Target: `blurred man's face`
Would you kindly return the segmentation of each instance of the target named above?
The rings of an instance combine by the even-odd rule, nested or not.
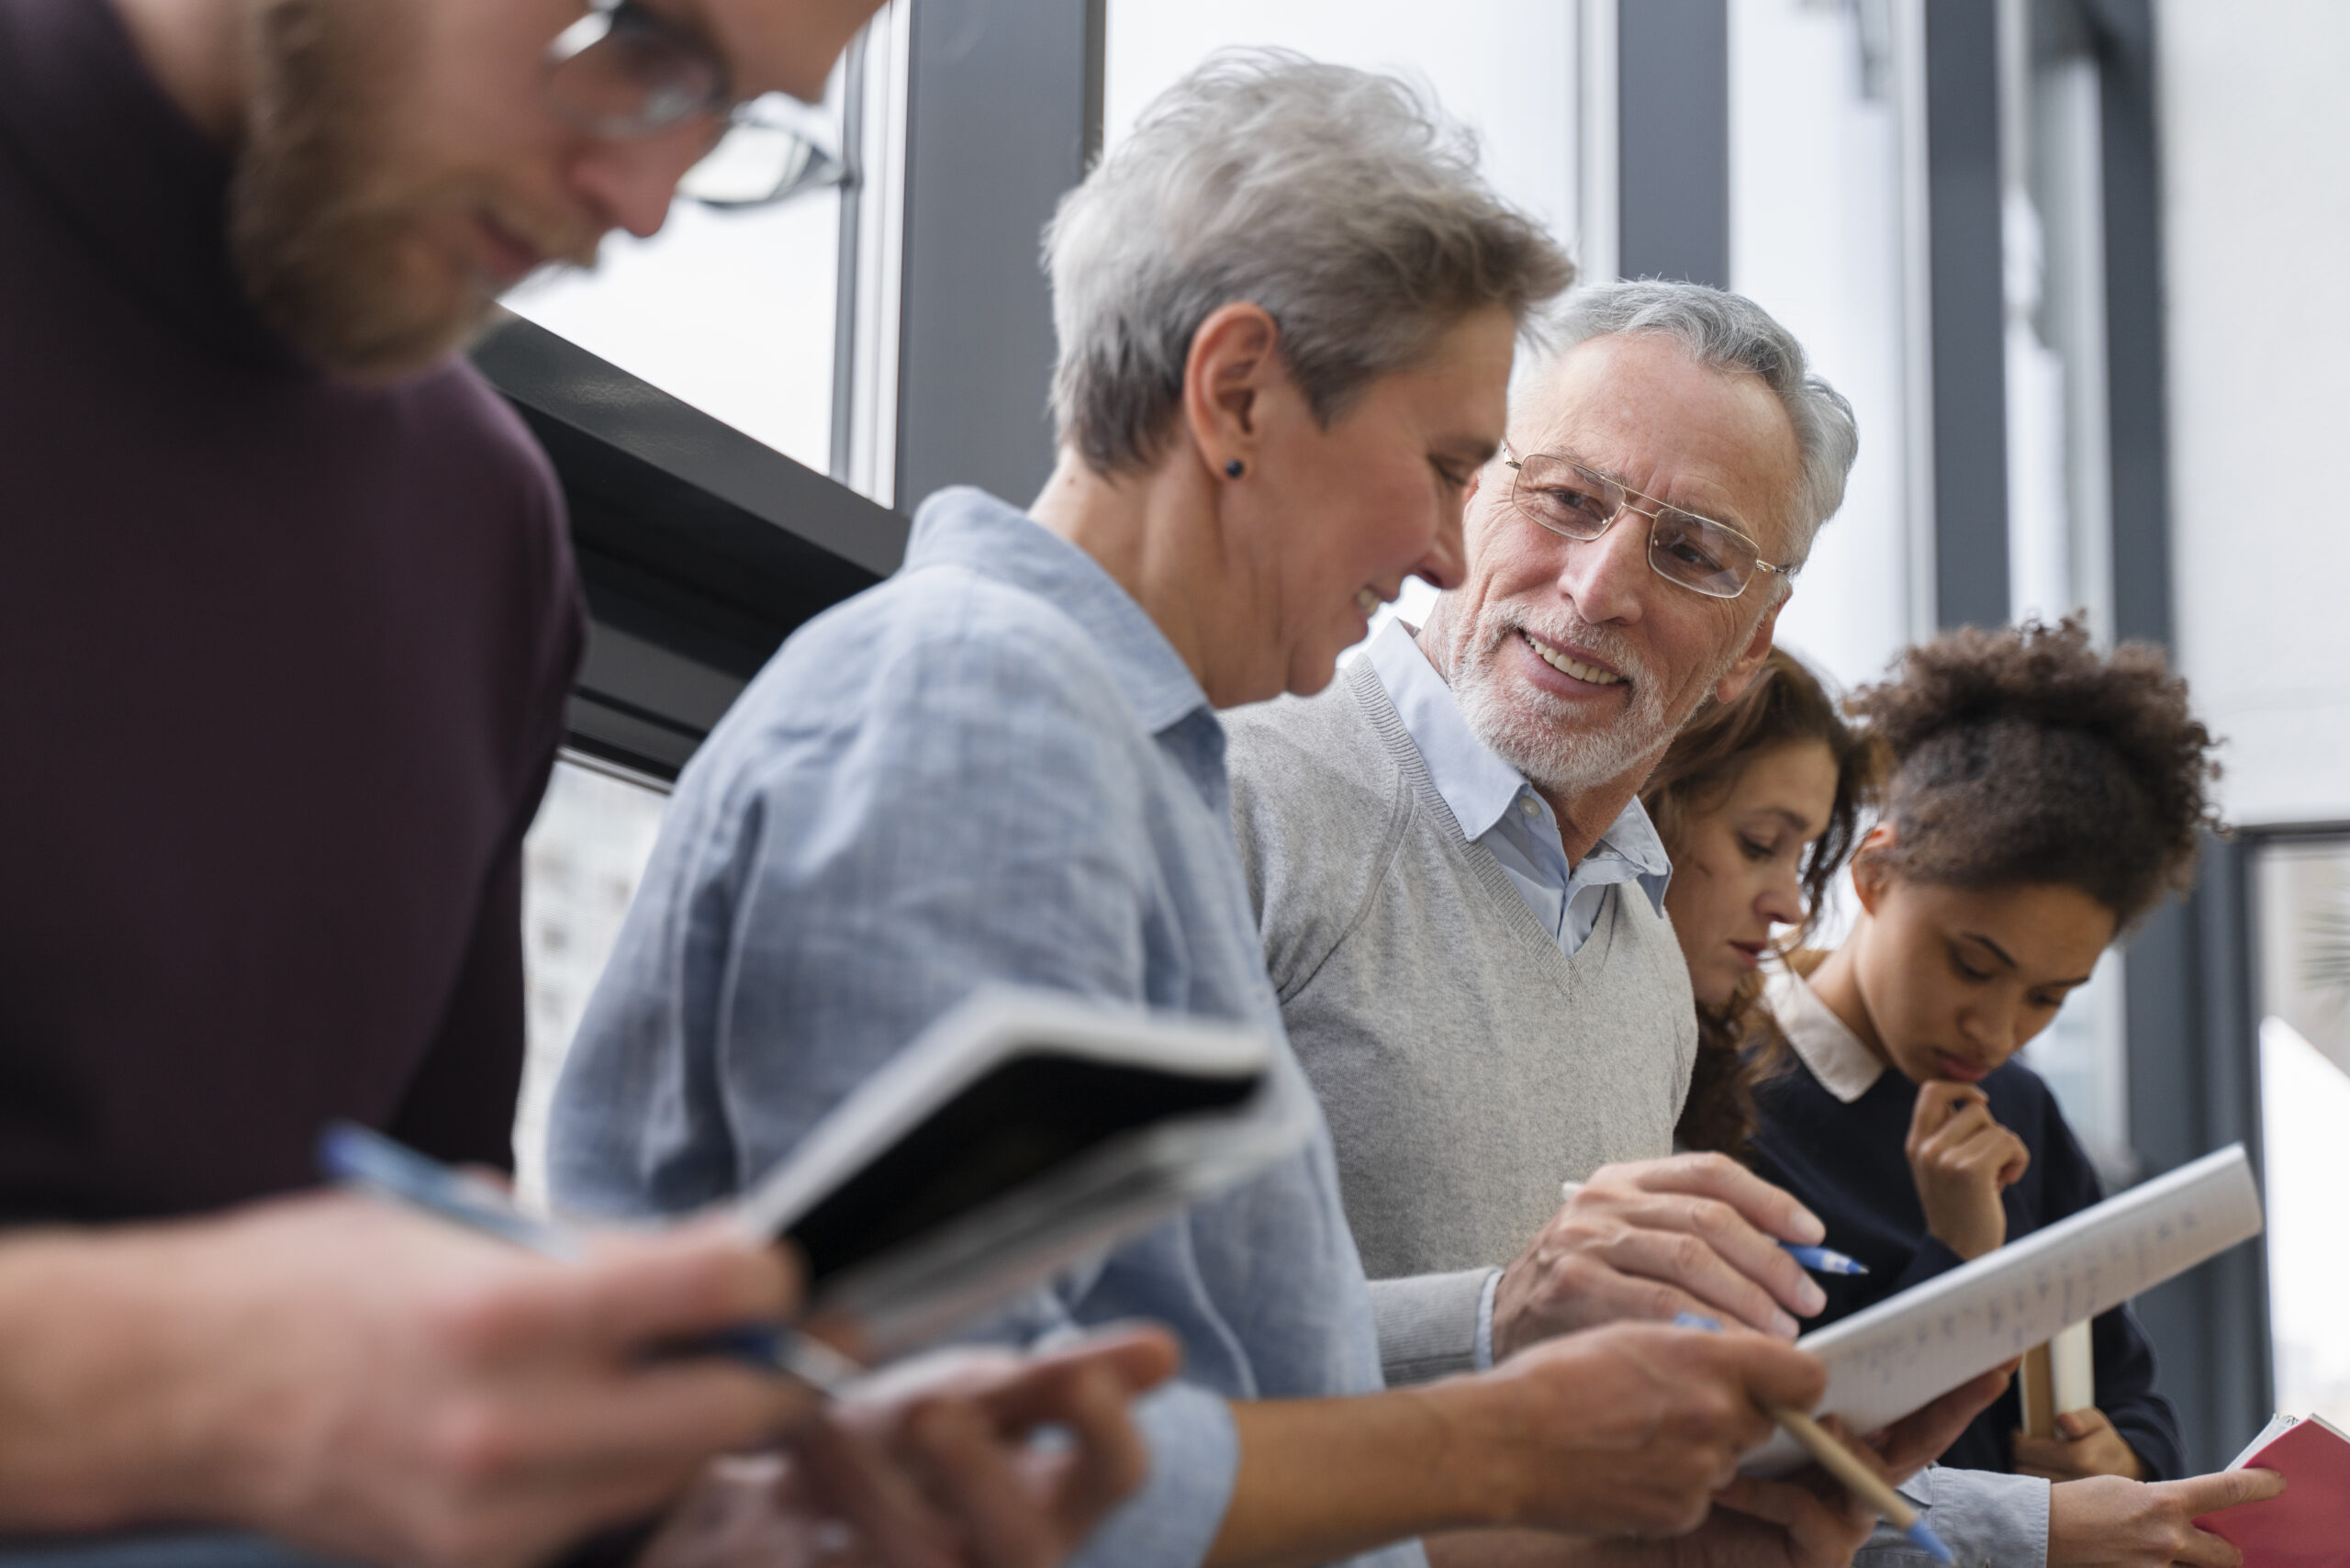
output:
[[[1648,520],[1627,511],[1596,540],[1580,543],[1544,530],[1512,504],[1512,470],[1498,459],[1483,467],[1467,512],[1467,581],[1442,598],[1420,641],[1479,737],[1539,788],[1567,796],[1637,783],[1708,693],[1728,700],[1742,690],[1767,655],[1777,606],[1773,577],[1759,573],[1738,599],[1709,598],[1663,577],[1650,566]],[[1801,466],[1796,436],[1782,405],[1758,376],[1706,369],[1662,335],[1596,338],[1564,353],[1511,418],[1512,450],[1572,458],[1656,498],[1744,532],[1769,562],[1786,560],[1788,512]]]
[[[698,116],[642,139],[599,139],[557,116],[541,94],[549,44],[587,9],[576,0],[263,0],[255,104],[231,198],[231,248],[249,293],[273,326],[325,370],[357,381],[387,382],[433,365],[476,332],[499,294],[546,263],[592,263],[600,236],[616,228],[644,237],[660,228],[677,181],[710,148],[721,126]],[[644,0],[647,7],[710,46],[740,99],[774,90],[817,99],[833,62],[880,0]]]

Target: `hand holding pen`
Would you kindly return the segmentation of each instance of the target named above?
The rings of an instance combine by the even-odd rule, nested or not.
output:
[[[1693,1311],[1737,1322],[1785,1340],[1797,1336],[1802,1321],[1825,1306],[1827,1296],[1789,1249],[1819,1247],[1826,1239],[1822,1223],[1793,1197],[1718,1154],[1687,1154],[1662,1159],[1607,1165],[1562,1188],[1562,1206],[1505,1272],[1494,1293],[1493,1320],[1494,1352],[1501,1358],[1543,1338],[1622,1320],[1668,1321],[1676,1311]]]
[[[322,1173],[347,1188],[554,1260],[576,1262],[586,1253],[586,1238],[576,1228],[527,1215],[498,1185],[478,1176],[442,1164],[379,1134],[350,1123],[335,1123],[321,1135],[319,1154]],[[681,1352],[722,1355],[796,1378],[829,1398],[841,1393],[864,1369],[832,1347],[780,1323],[751,1322],[733,1325],[678,1348]]]
[[[1766,1404],[1763,1411],[1830,1475],[1850,1491],[1852,1496],[1942,1563],[1954,1562],[1953,1555],[1929,1525],[1920,1510],[1899,1495],[1881,1474],[1807,1413],[1788,1406]],[[1692,1312],[1676,1316],[1675,1326],[1718,1334],[1724,1328],[1718,1320]]]
[[[574,1447],[594,1440],[650,1454],[640,1473],[592,1471],[595,1514],[543,1484],[530,1495],[569,1532],[528,1537],[529,1551],[499,1553],[498,1562],[534,1560],[601,1523],[642,1517],[693,1482],[640,1562],[705,1564],[727,1543],[806,1538],[878,1562],[940,1562],[940,1542],[964,1542],[980,1561],[1019,1561],[1046,1541],[1055,1559],[1071,1551],[1147,1473],[1147,1450],[1130,1416],[1130,1400],[1171,1375],[1179,1358],[1171,1338],[1155,1327],[1102,1332],[1034,1357],[982,1349],[945,1353],[871,1377],[833,1349],[782,1324],[797,1295],[779,1249],[744,1245],[732,1225],[690,1225],[652,1233],[596,1235],[521,1214],[496,1183],[449,1168],[361,1127],[330,1128],[320,1152],[330,1174],[378,1202],[334,1196],[303,1202],[341,1210],[340,1229],[393,1233],[463,1251],[474,1271],[512,1280],[511,1296],[461,1315],[476,1361],[454,1369],[476,1417],[498,1411],[482,1350],[509,1341],[519,1368],[518,1428]],[[582,1389],[548,1380],[547,1364],[571,1354],[576,1340],[592,1382],[649,1401],[628,1419],[585,1422],[596,1438],[572,1435],[581,1421],[547,1419],[551,1396],[567,1412],[599,1414]],[[338,1556],[432,1560],[393,1540],[337,1540]],[[693,1400],[727,1423],[713,1442],[686,1421]],[[709,1455],[779,1444],[761,1453],[702,1468]],[[698,1445],[661,1460],[663,1443]],[[487,1249],[460,1230],[506,1244]],[[431,1216],[422,1226],[395,1210]]]
[[[821,1411],[822,1403],[799,1383],[717,1358],[649,1363],[639,1348],[691,1339],[741,1322],[777,1322],[797,1308],[798,1286],[789,1260],[719,1227],[599,1238],[576,1262],[563,1263],[347,1192],[313,1192],[245,1205],[225,1215],[95,1239],[92,1255],[136,1261],[123,1322],[101,1317],[96,1327],[157,1352],[137,1358],[138,1411],[163,1412],[139,1424],[135,1452],[155,1452],[170,1473],[200,1478],[202,1492],[167,1494],[141,1509],[179,1518],[197,1500],[204,1518],[264,1532],[319,1557],[445,1568],[496,1568],[544,1560],[589,1535],[657,1507],[711,1456],[739,1450]],[[94,1400],[76,1429],[106,1431],[110,1412]]]

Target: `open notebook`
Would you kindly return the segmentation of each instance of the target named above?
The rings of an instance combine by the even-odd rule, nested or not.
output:
[[[2196,1526],[2232,1541],[2244,1551],[2244,1568],[2340,1568],[2350,1563],[2350,1437],[2318,1416],[2296,1417],[2279,1413],[2228,1468],[2254,1467],[2277,1471],[2286,1476],[2288,1489],[2284,1495],[2200,1517]]]
[[[845,1322],[870,1357],[882,1360],[924,1343],[1081,1260],[1296,1150],[1312,1126],[1310,1092],[1263,1032],[1091,1003],[1063,994],[996,988],[980,993],[934,1024],[823,1119],[790,1155],[737,1202],[738,1220],[756,1235],[789,1237],[807,1260],[811,1322]]]
[[[1969,1380],[2260,1232],[2263,1218],[2248,1160],[2240,1144],[2211,1154],[2016,1240],[1796,1341],[1825,1362],[1830,1381],[1817,1414],[1836,1414],[1853,1431],[1873,1432]],[[1783,1433],[1745,1461],[1747,1473],[1778,1474],[1803,1462],[1803,1451]]]

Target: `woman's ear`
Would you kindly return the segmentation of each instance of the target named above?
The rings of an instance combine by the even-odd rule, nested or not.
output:
[[[1881,821],[1872,825],[1854,853],[1851,865],[1851,877],[1855,894],[1864,913],[1874,917],[1891,875],[1885,857],[1896,842],[1896,831],[1890,823]]]
[[[1185,423],[1203,464],[1215,474],[1237,479],[1255,470],[1261,440],[1261,399],[1272,377],[1279,375],[1277,324],[1262,306],[1234,301],[1213,311],[1194,332],[1185,364],[1181,403]]]

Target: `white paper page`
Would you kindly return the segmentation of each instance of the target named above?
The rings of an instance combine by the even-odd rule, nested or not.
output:
[[[2261,1204],[2241,1145],[2212,1154],[2009,1244],[1797,1341],[1827,1363],[1830,1383],[1818,1413],[1840,1415],[1852,1431],[1873,1432],[1970,1379],[2260,1232]],[[1750,1473],[1781,1473],[1802,1461],[1802,1451],[1782,1433],[1744,1464]]]
[[[2275,1415],[2262,1429],[2227,1466],[2228,1471],[2242,1469],[2251,1458],[2272,1440],[2300,1423],[2300,1417],[2281,1412]]]
[[[2092,1408],[2096,1402],[2092,1324],[2083,1320],[2065,1328],[2050,1340],[2053,1411],[2058,1414]]]

